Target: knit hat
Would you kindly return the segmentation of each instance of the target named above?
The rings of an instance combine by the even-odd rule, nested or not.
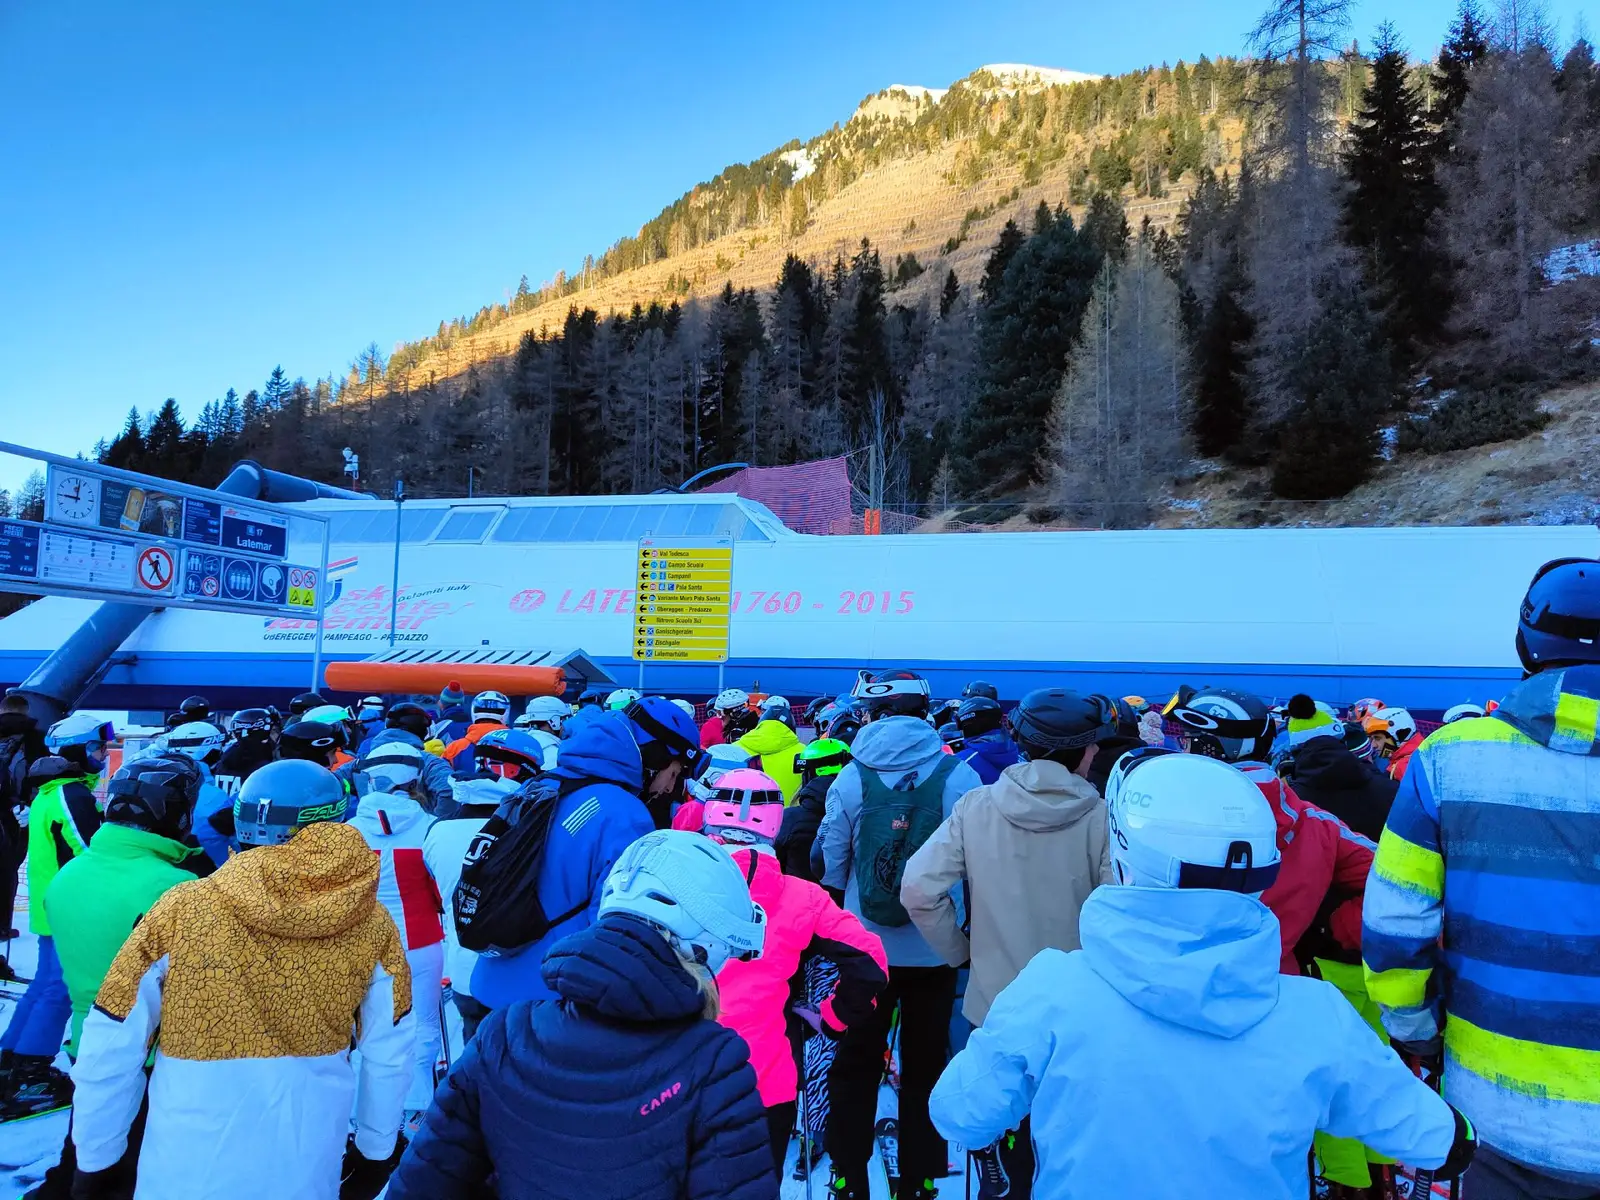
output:
[[[457,706],[465,705],[467,697],[460,683],[454,680],[450,680],[440,694],[439,699],[441,709],[446,709]]]
[[[1295,748],[1315,738],[1329,736],[1343,738],[1344,732],[1342,724],[1307,695],[1299,694],[1291,698],[1287,707],[1289,745]]]

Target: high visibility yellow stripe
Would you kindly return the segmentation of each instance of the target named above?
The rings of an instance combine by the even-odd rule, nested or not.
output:
[[[1374,871],[1379,878],[1401,888],[1437,900],[1443,896],[1444,862],[1440,854],[1411,842],[1391,829],[1385,829],[1380,840],[1374,862]]]
[[[1453,1014],[1445,1024],[1445,1044],[1459,1065],[1504,1090],[1541,1099],[1600,1105],[1600,1052],[1546,1044],[1500,1035],[1476,1026]]]
[[[1371,999],[1386,1008],[1414,1008],[1424,1003],[1430,970],[1399,968],[1378,972],[1365,967],[1366,990]]]
[[[1551,746],[1585,750],[1594,744],[1597,726],[1600,722],[1600,700],[1563,692],[1559,695],[1554,716],[1555,728]]]

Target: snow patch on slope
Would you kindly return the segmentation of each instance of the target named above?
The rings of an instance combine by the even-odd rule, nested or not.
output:
[[[993,76],[1002,86],[1002,90],[1015,89],[1029,90],[1045,87],[1097,81],[1106,76],[1063,69],[1020,64],[1007,63],[985,65],[979,69]]]
[[[1600,238],[1554,249],[1544,258],[1543,267],[1545,278],[1551,285],[1582,276],[1600,276]]]
[[[793,169],[792,182],[797,183],[807,177],[815,171],[816,165],[808,150],[804,149],[786,151],[778,156],[779,161],[789,164]]]

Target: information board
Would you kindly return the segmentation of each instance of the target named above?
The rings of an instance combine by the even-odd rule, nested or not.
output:
[[[728,658],[733,545],[731,539],[669,539],[647,538],[639,541],[637,555],[637,595],[634,612],[633,658],[640,661],[698,662],[725,662]]]
[[[146,486],[98,476],[88,464],[82,469],[51,466],[47,480],[45,522],[157,537],[173,541],[280,559],[287,554],[288,519],[263,509],[196,498],[153,485]]]
[[[183,552],[182,589],[184,596],[203,601],[218,601],[233,606],[258,606],[266,609],[292,610],[297,616],[316,609],[320,571],[316,567],[288,565],[186,548]]]

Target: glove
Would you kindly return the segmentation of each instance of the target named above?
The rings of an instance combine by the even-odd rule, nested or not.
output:
[[[842,1031],[837,1031],[828,1026],[819,1011],[801,1004],[792,1007],[791,1011],[800,1018],[815,1032],[834,1041],[838,1041],[842,1035]]]
[[[1444,1164],[1434,1172],[1435,1178],[1442,1180],[1453,1180],[1464,1172],[1474,1157],[1477,1145],[1476,1132],[1470,1121],[1458,1110],[1451,1106],[1455,1122],[1455,1135],[1451,1148]]]
[[[124,1169],[123,1164],[119,1163],[96,1172],[75,1171],[70,1191],[71,1200],[133,1200],[135,1180],[131,1172]]]
[[[385,1187],[393,1171],[398,1164],[407,1144],[403,1135],[397,1135],[396,1148],[388,1159],[379,1161],[366,1158],[356,1147],[353,1134],[348,1140],[341,1172],[340,1200],[375,1200]]]

